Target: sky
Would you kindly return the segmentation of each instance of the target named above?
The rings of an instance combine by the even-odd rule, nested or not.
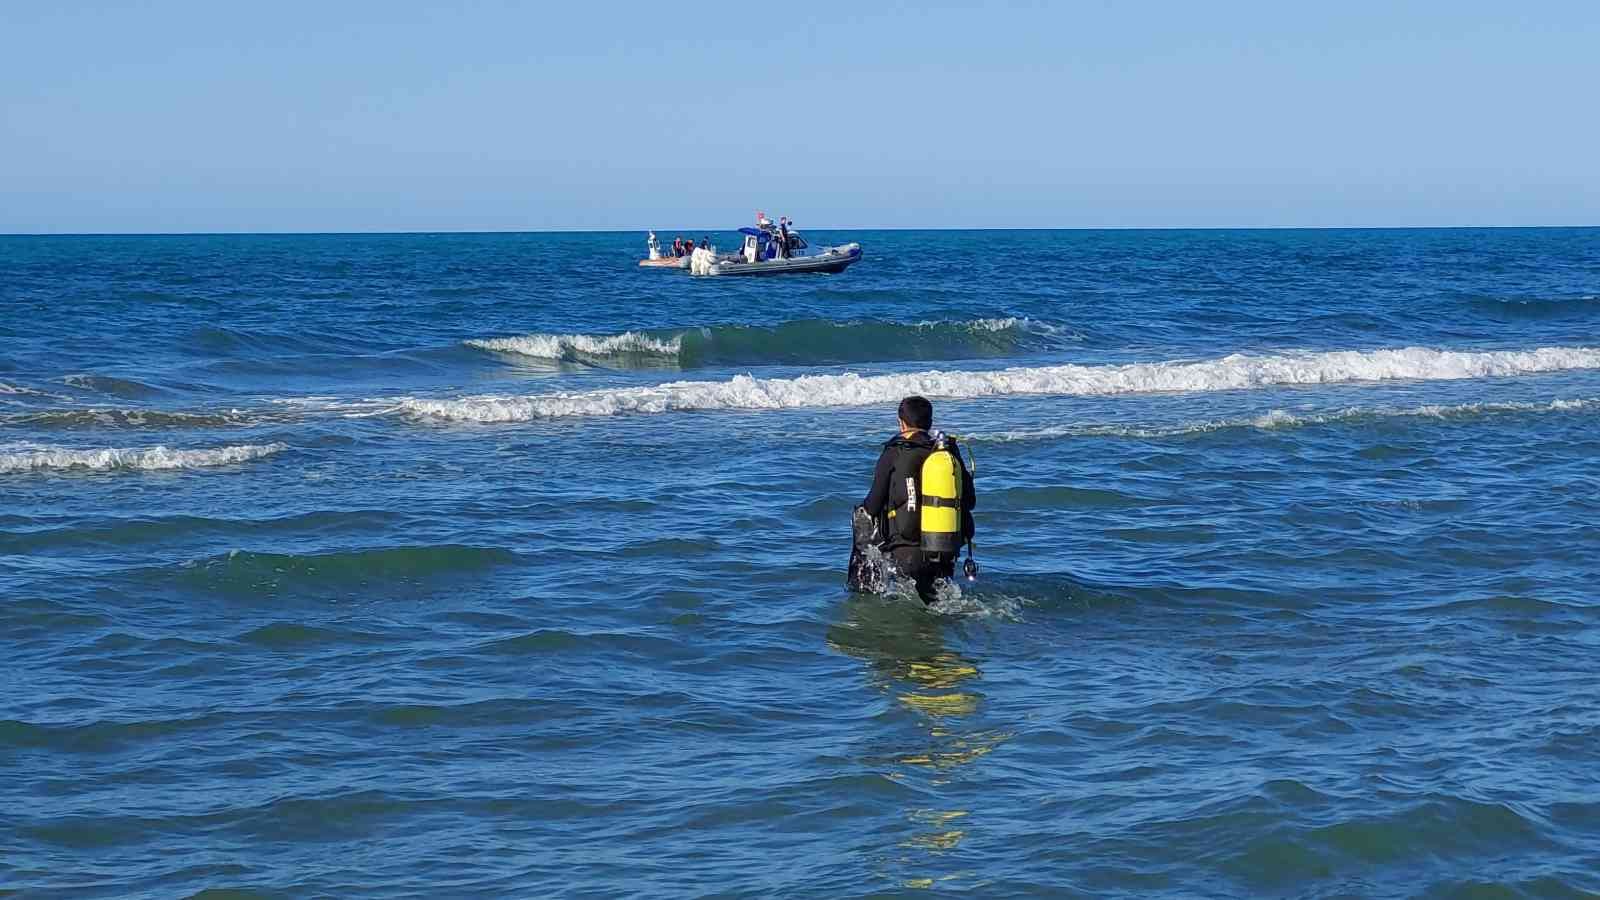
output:
[[[1600,225],[1600,2],[1282,2],[706,3],[281,0],[271,3],[54,0],[10,3],[0,17],[0,233],[233,232],[724,228],[746,223],[757,208],[815,227],[1135,227]]]

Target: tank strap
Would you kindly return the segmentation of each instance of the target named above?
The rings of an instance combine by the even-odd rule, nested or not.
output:
[[[922,501],[926,506],[938,508],[959,508],[960,504],[960,498],[947,498],[923,494]]]

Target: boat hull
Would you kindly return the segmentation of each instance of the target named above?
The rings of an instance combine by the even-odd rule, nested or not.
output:
[[[640,267],[661,268],[687,268],[689,264],[689,257],[665,257],[658,259],[649,259],[639,260],[638,264]]]
[[[838,274],[862,258],[860,245],[850,244],[812,256],[768,260],[752,263],[740,261],[719,260],[693,272],[698,275],[721,276],[761,276],[810,273],[823,274]]]

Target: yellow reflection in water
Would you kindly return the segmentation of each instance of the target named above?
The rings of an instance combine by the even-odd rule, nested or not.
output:
[[[967,816],[969,812],[962,810],[947,811],[917,810],[909,813],[909,818],[914,822],[930,830],[916,835],[900,843],[902,847],[938,852],[954,849],[965,835],[965,830],[946,827],[953,821]]]
[[[932,715],[949,716],[967,715],[976,711],[978,702],[976,697],[965,693],[936,694],[906,694],[898,698],[902,704]]]
[[[913,779],[936,792],[960,777],[961,771],[994,751],[1012,735],[1008,730],[971,727],[982,711],[983,695],[976,687],[983,678],[978,664],[943,646],[943,622],[919,609],[875,599],[848,604],[846,620],[831,627],[828,642],[834,649],[868,662],[869,681],[902,708],[915,713],[926,738],[890,759],[904,770],[886,772],[887,777],[902,782]],[[904,813],[916,831],[897,845],[908,853],[898,863],[922,870],[950,865],[938,858],[957,850],[973,831],[972,822],[981,817],[981,810],[914,808]],[[921,889],[975,874],[971,872],[929,876],[922,874],[896,879],[904,888]]]
[[[941,770],[946,770],[971,763],[988,754],[1010,737],[1010,733],[1002,731],[990,731],[972,733],[953,737],[949,744],[937,749],[931,749],[898,757],[898,762]],[[935,783],[945,783],[941,780]]]

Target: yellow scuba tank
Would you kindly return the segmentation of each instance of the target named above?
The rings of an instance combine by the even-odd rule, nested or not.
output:
[[[961,468],[954,455],[948,448],[946,438],[941,434],[936,440],[935,449],[924,461],[921,468],[920,541],[922,551],[931,559],[955,558],[962,543],[961,516],[960,512],[962,487]]]

